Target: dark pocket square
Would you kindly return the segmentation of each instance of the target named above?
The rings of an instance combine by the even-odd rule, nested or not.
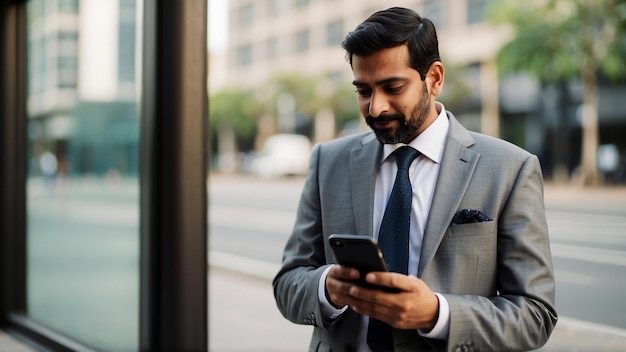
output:
[[[475,223],[489,221],[494,221],[492,219],[481,212],[477,210],[467,209],[463,209],[456,214],[452,220],[452,224],[459,225],[457,224]]]

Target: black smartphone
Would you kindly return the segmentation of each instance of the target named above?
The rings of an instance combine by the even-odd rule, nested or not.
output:
[[[398,290],[393,288],[376,286],[365,282],[364,278],[367,273],[374,271],[388,271],[388,269],[381,252],[376,241],[373,237],[364,235],[332,234],[329,238],[329,243],[339,264],[357,269],[360,273],[360,277],[356,284],[366,287],[381,289],[390,292],[398,292]]]

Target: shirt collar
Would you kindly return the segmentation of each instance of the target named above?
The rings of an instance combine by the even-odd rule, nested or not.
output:
[[[435,163],[440,163],[442,158],[449,127],[449,121],[447,117],[445,108],[443,104],[435,101],[436,107],[439,111],[439,114],[433,123],[425,130],[409,143],[408,145],[416,149],[423,155],[427,157]],[[407,144],[401,143],[396,144],[384,144],[383,149],[383,157],[381,162],[384,162],[392,152],[398,148]]]

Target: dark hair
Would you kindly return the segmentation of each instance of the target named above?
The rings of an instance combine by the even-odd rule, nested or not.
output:
[[[348,33],[341,46],[347,51],[346,57],[351,66],[353,55],[368,55],[380,50],[406,44],[409,51],[409,65],[418,71],[423,81],[431,64],[436,61],[440,61],[436,31],[434,25],[430,20],[420,17],[414,10],[398,7],[394,7],[374,13],[362,23],[353,31]]]

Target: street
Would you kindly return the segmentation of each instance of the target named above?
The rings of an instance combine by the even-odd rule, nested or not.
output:
[[[132,181],[127,185],[78,184],[73,187],[71,193],[59,193],[56,198],[31,184],[32,194],[29,206],[31,238],[29,247],[33,259],[30,263],[30,314],[53,322],[60,329],[68,329],[79,334],[81,339],[109,346],[111,350],[123,350],[124,346],[136,344],[137,326],[133,313],[137,310],[138,274],[138,214],[136,185]],[[212,174],[209,178],[209,341],[211,351],[284,350],[305,350],[310,338],[311,327],[292,324],[279,314],[272,296],[271,280],[279,268],[283,247],[293,226],[298,199],[304,182],[304,178],[260,179],[245,175],[226,175]],[[560,316],[557,328],[543,351],[612,351],[621,349],[626,342],[626,308],[622,301],[626,285],[626,187],[587,189],[545,186],[545,198],[557,283],[557,309]],[[100,318],[85,324],[89,314]],[[82,300],[95,300],[104,304],[93,305]],[[106,343],[106,336],[118,336]],[[48,304],[53,297],[56,304]],[[84,307],[91,307],[87,315]]]
[[[622,301],[626,287],[626,194],[626,188],[579,189],[546,185],[545,191],[546,208],[557,281],[557,307],[560,317],[578,322],[588,323],[600,330],[614,329],[620,334],[626,330],[626,308]],[[210,263],[269,279],[276,271],[281,260],[282,250],[293,224],[298,200],[304,179],[300,178],[272,179],[257,179],[250,176],[211,175],[209,182],[209,217]]]

